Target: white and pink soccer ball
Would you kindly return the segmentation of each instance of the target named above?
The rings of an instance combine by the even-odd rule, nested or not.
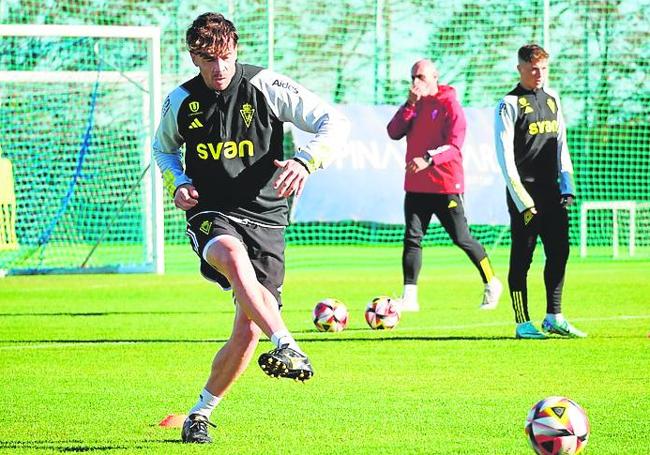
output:
[[[386,296],[380,296],[372,299],[372,300],[367,306],[365,312],[365,317],[366,321],[371,328],[380,330],[385,329],[392,329],[399,323],[400,317],[399,305],[392,299]]]
[[[345,329],[348,324],[348,311],[345,305],[337,299],[327,298],[318,302],[314,308],[312,314],[314,324],[319,331],[328,332],[339,332]]]
[[[568,398],[555,396],[543,399],[534,405],[527,416],[525,427],[527,438],[534,451],[539,455],[575,455],[581,453],[588,441],[590,429],[589,422],[585,412],[578,404]]]

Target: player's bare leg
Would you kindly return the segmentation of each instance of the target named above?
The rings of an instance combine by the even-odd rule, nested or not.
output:
[[[244,312],[276,345],[276,349],[260,357],[259,362],[260,366],[266,374],[275,377],[286,377],[301,380],[309,379],[313,374],[313,370],[308,359],[300,349],[286,327],[280,313],[277,300],[257,279],[255,272],[245,248],[239,240],[232,236],[224,235],[217,241],[211,244],[206,255],[208,262],[219,270],[229,281],[233,289],[236,300]]]
[[[235,237],[225,235],[220,237],[218,241],[209,246],[206,256],[206,260],[230,281],[236,300],[248,317],[257,324],[266,335],[270,337],[278,331],[286,331],[286,327],[281,317],[277,303],[274,299],[265,298],[263,287],[258,281],[244,245]]]
[[[198,402],[191,411],[184,423],[181,435],[184,442],[197,443],[210,443],[211,439],[208,433],[209,418],[213,409],[228,391],[234,382],[238,379],[248,366],[257,346],[261,332],[258,326],[248,318],[241,308],[237,306],[232,334],[227,342],[218,352],[213,361],[210,375]]]
[[[222,397],[226,394],[232,385],[247,368],[258,344],[259,338],[262,332],[259,328],[243,311],[238,304],[232,333],[229,339],[216,355],[213,361],[210,375],[206,385],[206,389],[215,396]]]

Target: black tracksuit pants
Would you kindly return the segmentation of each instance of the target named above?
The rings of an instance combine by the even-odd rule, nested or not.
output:
[[[527,293],[527,276],[532,260],[538,237],[540,237],[543,244],[546,260],[544,271],[544,280],[546,291],[546,313],[556,314],[561,312],[561,300],[567,262],[569,254],[568,218],[567,210],[560,203],[561,195],[557,185],[542,185],[534,183],[524,183],[525,187],[535,202],[537,213],[529,222],[525,223],[523,214],[518,211],[508,192],[507,201],[511,222],[511,248],[508,281],[516,323],[529,321]]]
[[[412,193],[407,192],[405,196],[404,209],[406,226],[405,231],[402,261],[404,284],[416,284],[422,265],[422,249],[421,242],[428,229],[432,215],[435,214],[455,245],[459,246],[469,257],[478,270],[484,283],[488,282],[493,273],[483,246],[471,236],[464,212],[462,198],[460,194],[446,194]]]

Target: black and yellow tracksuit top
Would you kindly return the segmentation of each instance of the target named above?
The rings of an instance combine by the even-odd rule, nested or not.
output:
[[[506,182],[508,191],[520,213],[536,205],[525,186],[526,182],[559,188],[561,195],[576,195],[573,180],[573,169],[566,140],[566,129],[559,97],[552,89],[544,88],[530,91],[519,85],[501,100],[496,110],[495,125],[495,141],[497,158]]]
[[[288,224],[288,207],[286,199],[277,196],[272,184],[281,171],[273,164],[273,160],[283,160],[283,122],[291,122],[304,131],[316,133],[315,137],[297,152],[294,158],[300,161],[312,172],[329,164],[334,154],[343,148],[349,129],[347,119],[331,106],[289,78],[259,67],[237,63],[234,76],[228,87],[220,92],[209,89],[200,74],[171,91],[163,105],[160,124],[153,141],[154,157],[163,174],[165,185],[172,194],[179,185],[191,183],[199,194],[198,205],[187,211],[188,219],[200,212],[213,211],[263,224],[282,226]],[[184,167],[181,160],[183,143],[185,144]]]

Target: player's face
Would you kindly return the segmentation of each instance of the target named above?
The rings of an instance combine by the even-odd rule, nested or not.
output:
[[[548,59],[539,59],[521,63],[517,67],[520,74],[520,82],[523,87],[529,89],[538,89],[544,86],[548,77]]]
[[[217,91],[221,91],[227,88],[231,81],[235,73],[235,63],[237,59],[237,47],[231,43],[227,49],[220,55],[216,55],[211,57],[202,56],[195,54],[191,54],[192,61],[199,69],[205,83],[209,88]]]
[[[412,86],[420,88],[424,96],[435,93],[437,89],[438,76],[436,71],[432,68],[424,64],[416,64],[412,69],[411,74]]]

